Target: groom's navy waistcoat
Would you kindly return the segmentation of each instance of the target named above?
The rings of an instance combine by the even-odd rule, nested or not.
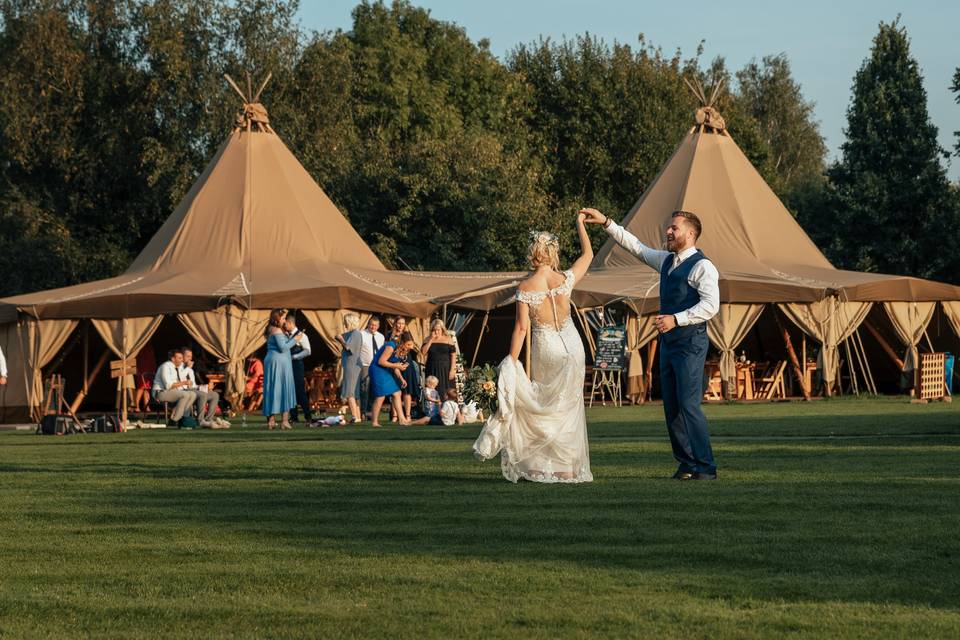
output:
[[[669,271],[673,264],[673,258],[665,260],[661,268],[660,281],[660,315],[672,315],[688,309],[700,302],[700,295],[696,288],[690,285],[688,281],[690,273],[695,265],[706,257],[700,249],[697,252],[682,262],[671,272]],[[678,326],[673,330],[660,336],[672,342],[676,342],[700,332],[705,331],[705,322],[692,325]]]

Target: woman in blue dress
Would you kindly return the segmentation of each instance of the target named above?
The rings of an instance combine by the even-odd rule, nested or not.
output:
[[[292,429],[289,420],[289,412],[296,404],[296,393],[290,349],[302,338],[302,332],[293,337],[287,337],[282,328],[286,313],[286,309],[272,309],[265,333],[267,340],[267,352],[263,362],[264,371],[263,378],[263,413],[267,418],[267,426],[272,431],[276,426],[276,415],[281,415],[281,429]]]
[[[403,332],[398,340],[388,340],[376,354],[369,369],[372,392],[374,399],[371,410],[372,426],[379,427],[379,414],[385,399],[389,397],[393,411],[399,416],[401,425],[409,425],[410,421],[405,418],[401,404],[401,389],[405,387],[406,383],[403,378],[403,373],[410,365],[403,361],[414,344],[412,336],[409,332]]]
[[[413,421],[412,411],[414,406],[419,407],[421,399],[421,387],[419,371],[419,365],[416,360],[416,353],[412,348],[403,356],[397,356],[398,362],[410,364],[402,373],[402,377],[406,384],[401,390],[401,402],[406,420]],[[390,331],[390,339],[399,344],[402,335],[406,330],[406,318],[402,316],[396,316]],[[397,421],[397,415],[392,413],[392,419]]]

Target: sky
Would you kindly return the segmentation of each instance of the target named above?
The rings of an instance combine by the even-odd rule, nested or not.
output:
[[[806,99],[812,102],[832,160],[839,154],[854,75],[868,54],[880,21],[892,21],[899,15],[911,41],[911,51],[923,74],[931,120],[938,127],[940,144],[952,152],[956,141],[953,131],[960,130],[960,106],[949,89],[955,69],[960,66],[960,2],[941,0],[870,0],[807,0],[803,2],[728,0],[724,2],[693,0],[420,0],[413,3],[430,10],[432,17],[462,26],[471,40],[489,39],[492,52],[501,59],[517,44],[534,42],[543,36],[558,39],[588,32],[608,42],[635,44],[640,33],[652,44],[671,54],[679,48],[685,58],[693,55],[702,39],[705,47],[701,60],[706,64],[716,56],[724,56],[730,69],[736,71],[753,59],[785,52]],[[359,0],[301,0],[300,17],[303,28],[321,31],[351,28],[351,11]],[[953,182],[960,181],[960,158],[954,157],[948,173]]]

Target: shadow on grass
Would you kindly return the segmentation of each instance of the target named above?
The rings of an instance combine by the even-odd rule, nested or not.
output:
[[[604,443],[593,447],[593,466],[598,482],[576,486],[511,485],[501,479],[497,463],[475,464],[455,442],[417,451],[408,444],[382,443],[372,452],[345,443],[332,443],[292,456],[284,444],[264,452],[252,451],[199,465],[187,455],[182,464],[93,462],[72,469],[78,488],[115,484],[102,492],[83,489],[78,496],[91,526],[133,524],[174,540],[180,527],[223,531],[256,549],[267,542],[306,554],[319,548],[364,556],[471,558],[510,563],[568,563],[622,573],[628,583],[656,573],[674,586],[706,598],[741,598],[790,602],[835,601],[917,604],[956,610],[960,588],[960,555],[956,551],[956,530],[960,527],[956,449],[919,443],[902,446],[739,446],[719,451],[726,468],[719,483],[676,483],[662,478],[671,471],[666,446]],[[71,464],[4,464],[1,473],[71,474]],[[59,522],[61,513],[32,513],[33,518]]]

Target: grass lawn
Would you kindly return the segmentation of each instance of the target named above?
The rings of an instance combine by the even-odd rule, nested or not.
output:
[[[960,638],[960,403],[913,406],[903,399],[845,400],[799,403],[707,406],[722,480],[714,483],[680,483],[664,479],[674,471],[659,406],[588,409],[594,483],[582,486],[511,484],[501,478],[498,463],[474,461],[469,448],[480,427],[354,428],[270,432],[254,427],[213,432],[154,431],[47,438],[23,432],[0,433],[0,637],[329,638],[782,638]]]

